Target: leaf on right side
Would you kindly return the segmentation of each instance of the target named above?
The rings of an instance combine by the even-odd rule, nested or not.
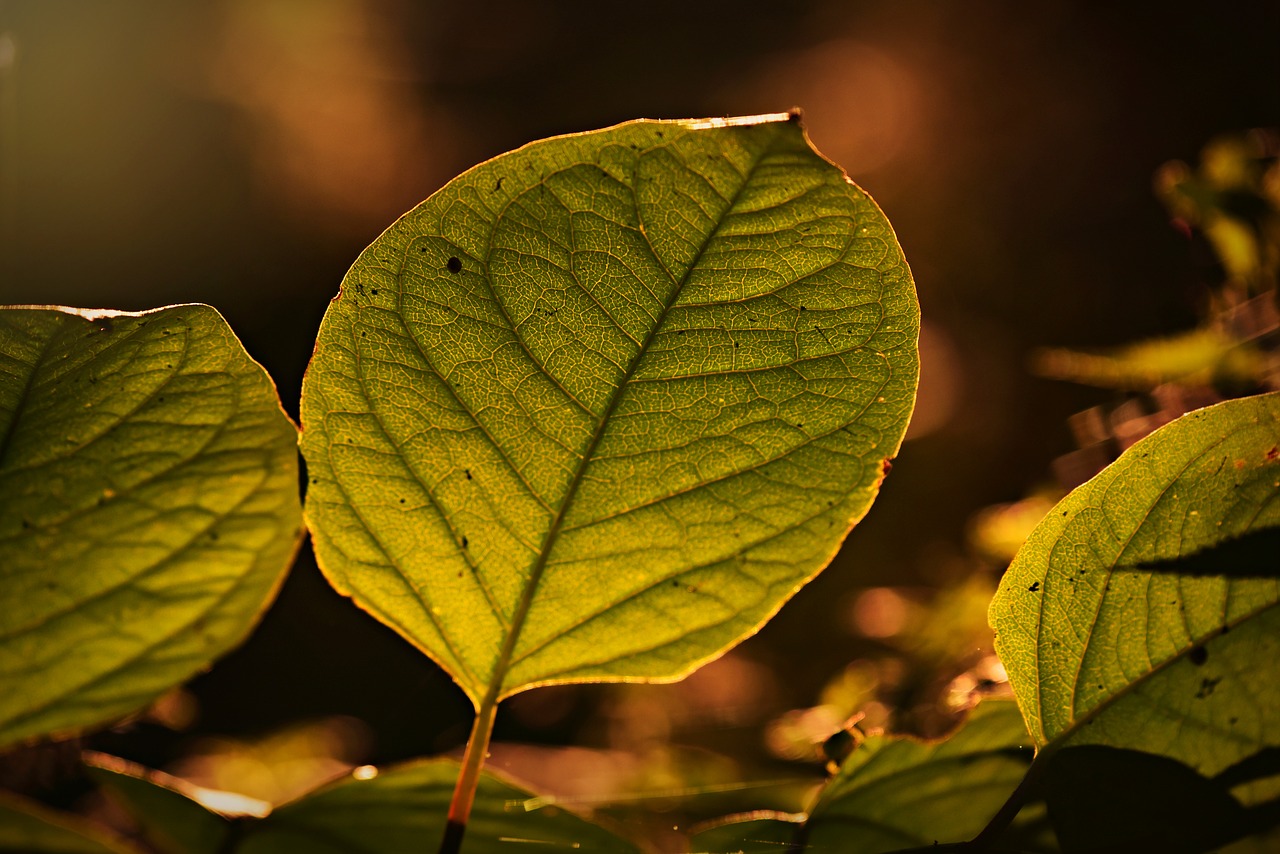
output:
[[[1174,759],[1203,777],[1218,780],[1243,805],[1257,804],[1280,796],[1280,778],[1270,771],[1237,775],[1280,743],[1280,563],[1280,552],[1260,560],[1257,547],[1280,522],[1280,393],[1229,401],[1187,414],[1134,445],[1109,467],[1060,502],[1027,541],[1006,574],[989,611],[997,646],[1031,733],[1042,753],[1088,744],[1119,748]],[[1249,567],[1235,567],[1232,556],[1249,555]],[[1205,565],[1219,560],[1216,572]]]

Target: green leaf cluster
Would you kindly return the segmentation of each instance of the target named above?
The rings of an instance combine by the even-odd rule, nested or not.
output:
[[[302,394],[300,435],[283,412],[270,380],[211,307],[181,305],[140,314],[20,307],[0,310],[0,704],[0,746],[85,732],[135,712],[242,641],[272,599],[301,537],[297,445],[309,464],[305,517],[320,564],[333,586],[439,663],[477,706],[476,726],[463,761],[427,760],[357,773],[277,807],[210,792],[100,756],[87,757],[92,776],[140,826],[134,842],[19,799],[0,799],[0,851],[204,853],[415,851],[468,826],[464,850],[495,851],[510,839],[604,851],[641,850],[610,828],[541,804],[529,792],[481,770],[498,703],[512,694],[556,682],[677,680],[754,632],[827,563],[874,500],[907,426],[917,386],[919,316],[911,277],[890,225],[871,199],[813,149],[792,114],[743,120],[643,122],[536,143],[473,168],[396,222],[356,261],[324,319]],[[1051,509],[1018,553],[989,609],[1016,702],[986,700],[950,738],[930,743],[881,733],[863,739],[801,813],[732,815],[688,840],[696,851],[778,850],[778,845],[867,852],[951,849],[1037,851],[1208,850],[1280,825],[1280,496],[1280,393],[1200,409],[1151,434]]]

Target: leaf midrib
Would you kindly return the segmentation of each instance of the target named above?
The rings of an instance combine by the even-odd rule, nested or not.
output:
[[[504,697],[503,685],[511,665],[512,657],[541,579],[560,535],[564,521],[610,421],[636,371],[670,312],[676,305],[692,273],[696,269],[706,250],[738,202],[759,166],[769,155],[779,139],[776,131],[743,173],[742,181],[724,208],[724,212],[706,235],[696,251],[617,385],[597,423],[545,538],[523,589],[481,705],[492,705]],[[641,223],[641,230],[655,259],[665,269],[666,265],[652,245]]]

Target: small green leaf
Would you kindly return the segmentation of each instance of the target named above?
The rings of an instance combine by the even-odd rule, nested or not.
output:
[[[102,785],[108,796],[134,818],[143,837],[163,854],[222,854],[233,830],[228,818],[246,816],[264,816],[270,812],[270,804],[236,794],[199,788],[179,779],[103,754],[89,752],[83,756],[90,776]]]
[[[242,641],[276,591],[301,533],[294,429],[280,407],[273,385],[261,367],[250,359],[219,314],[207,306],[189,305],[136,314],[37,308],[0,309],[0,602],[0,745],[46,734],[65,734],[111,721],[143,706]]]
[[[234,842],[225,840],[231,825],[222,817],[187,799],[182,786],[164,785],[161,778],[97,758],[97,777],[118,797],[143,826],[172,840],[185,823],[187,831],[177,836],[181,844],[162,848],[168,854],[201,854],[214,849],[232,854],[357,854],[422,850],[425,841],[441,837],[459,766],[453,760],[431,760],[406,763],[375,773],[367,768],[275,809],[263,818],[237,818]],[[623,854],[638,851],[633,844],[596,825],[558,807],[527,811],[524,805],[535,796],[487,772],[481,778],[463,850],[472,854],[509,854],[515,842],[547,847]]]
[[[54,811],[6,792],[0,792],[0,854],[143,854],[140,850],[113,835],[108,831],[77,816]]]
[[[689,850],[698,854],[757,854],[761,852],[788,852],[807,816],[803,814],[782,813],[768,810],[759,810],[752,812],[728,816],[707,824],[696,830],[690,837]]]
[[[1033,737],[1043,750],[1086,744],[1112,746],[1170,757],[1209,778],[1279,742],[1280,738],[1280,607],[1280,580],[1258,567],[1258,532],[1280,526],[1280,393],[1234,400],[1188,414],[1138,442],[1109,467],[1065,498],[1033,533],[1006,574],[989,611],[998,649]],[[1280,793],[1274,778],[1242,784],[1231,790],[1245,805]],[[1223,562],[1217,574],[1209,574],[1204,564],[1211,554]],[[1243,569],[1230,562],[1239,559],[1252,561]],[[1189,571],[1176,571],[1183,558]]]
[[[1111,352],[1092,353],[1061,349],[1043,350],[1036,354],[1034,364],[1037,371],[1044,376],[1110,388],[1149,390],[1163,383],[1174,382],[1205,385],[1218,384],[1238,385],[1259,383],[1269,370],[1266,358],[1253,344],[1235,339],[1216,328],[1194,329],[1171,337],[1140,342]]]
[[[918,313],[911,277],[889,224],[870,198],[812,149],[798,123],[785,117],[703,122],[642,122],[536,143],[467,171],[391,227],[356,262],[324,319],[304,386],[302,447],[311,475],[306,508],[320,564],[334,585],[444,666],[478,706],[542,683],[679,678],[750,634],[830,561],[850,528],[868,509],[905,431],[916,388]]]
[[[806,825],[805,841],[816,850],[839,850],[873,854],[942,843],[967,841],[977,835],[1016,789],[1031,762],[1031,742],[1015,703],[991,699],[979,705],[956,733],[944,741],[923,742],[904,737],[872,736],[854,751],[820,793]]]

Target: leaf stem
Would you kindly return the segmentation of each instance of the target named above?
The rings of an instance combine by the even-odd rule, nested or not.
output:
[[[1007,829],[1021,810],[1034,796],[1036,787],[1049,761],[1056,752],[1056,748],[1042,748],[1036,754],[1021,781],[1002,806],[977,836],[969,843],[977,851],[988,851],[995,838]]]
[[[450,805],[445,831],[439,849],[439,854],[459,854],[478,785],[481,770],[488,753],[498,702],[496,692],[490,692],[479,705],[471,733],[464,753],[461,770]]]

